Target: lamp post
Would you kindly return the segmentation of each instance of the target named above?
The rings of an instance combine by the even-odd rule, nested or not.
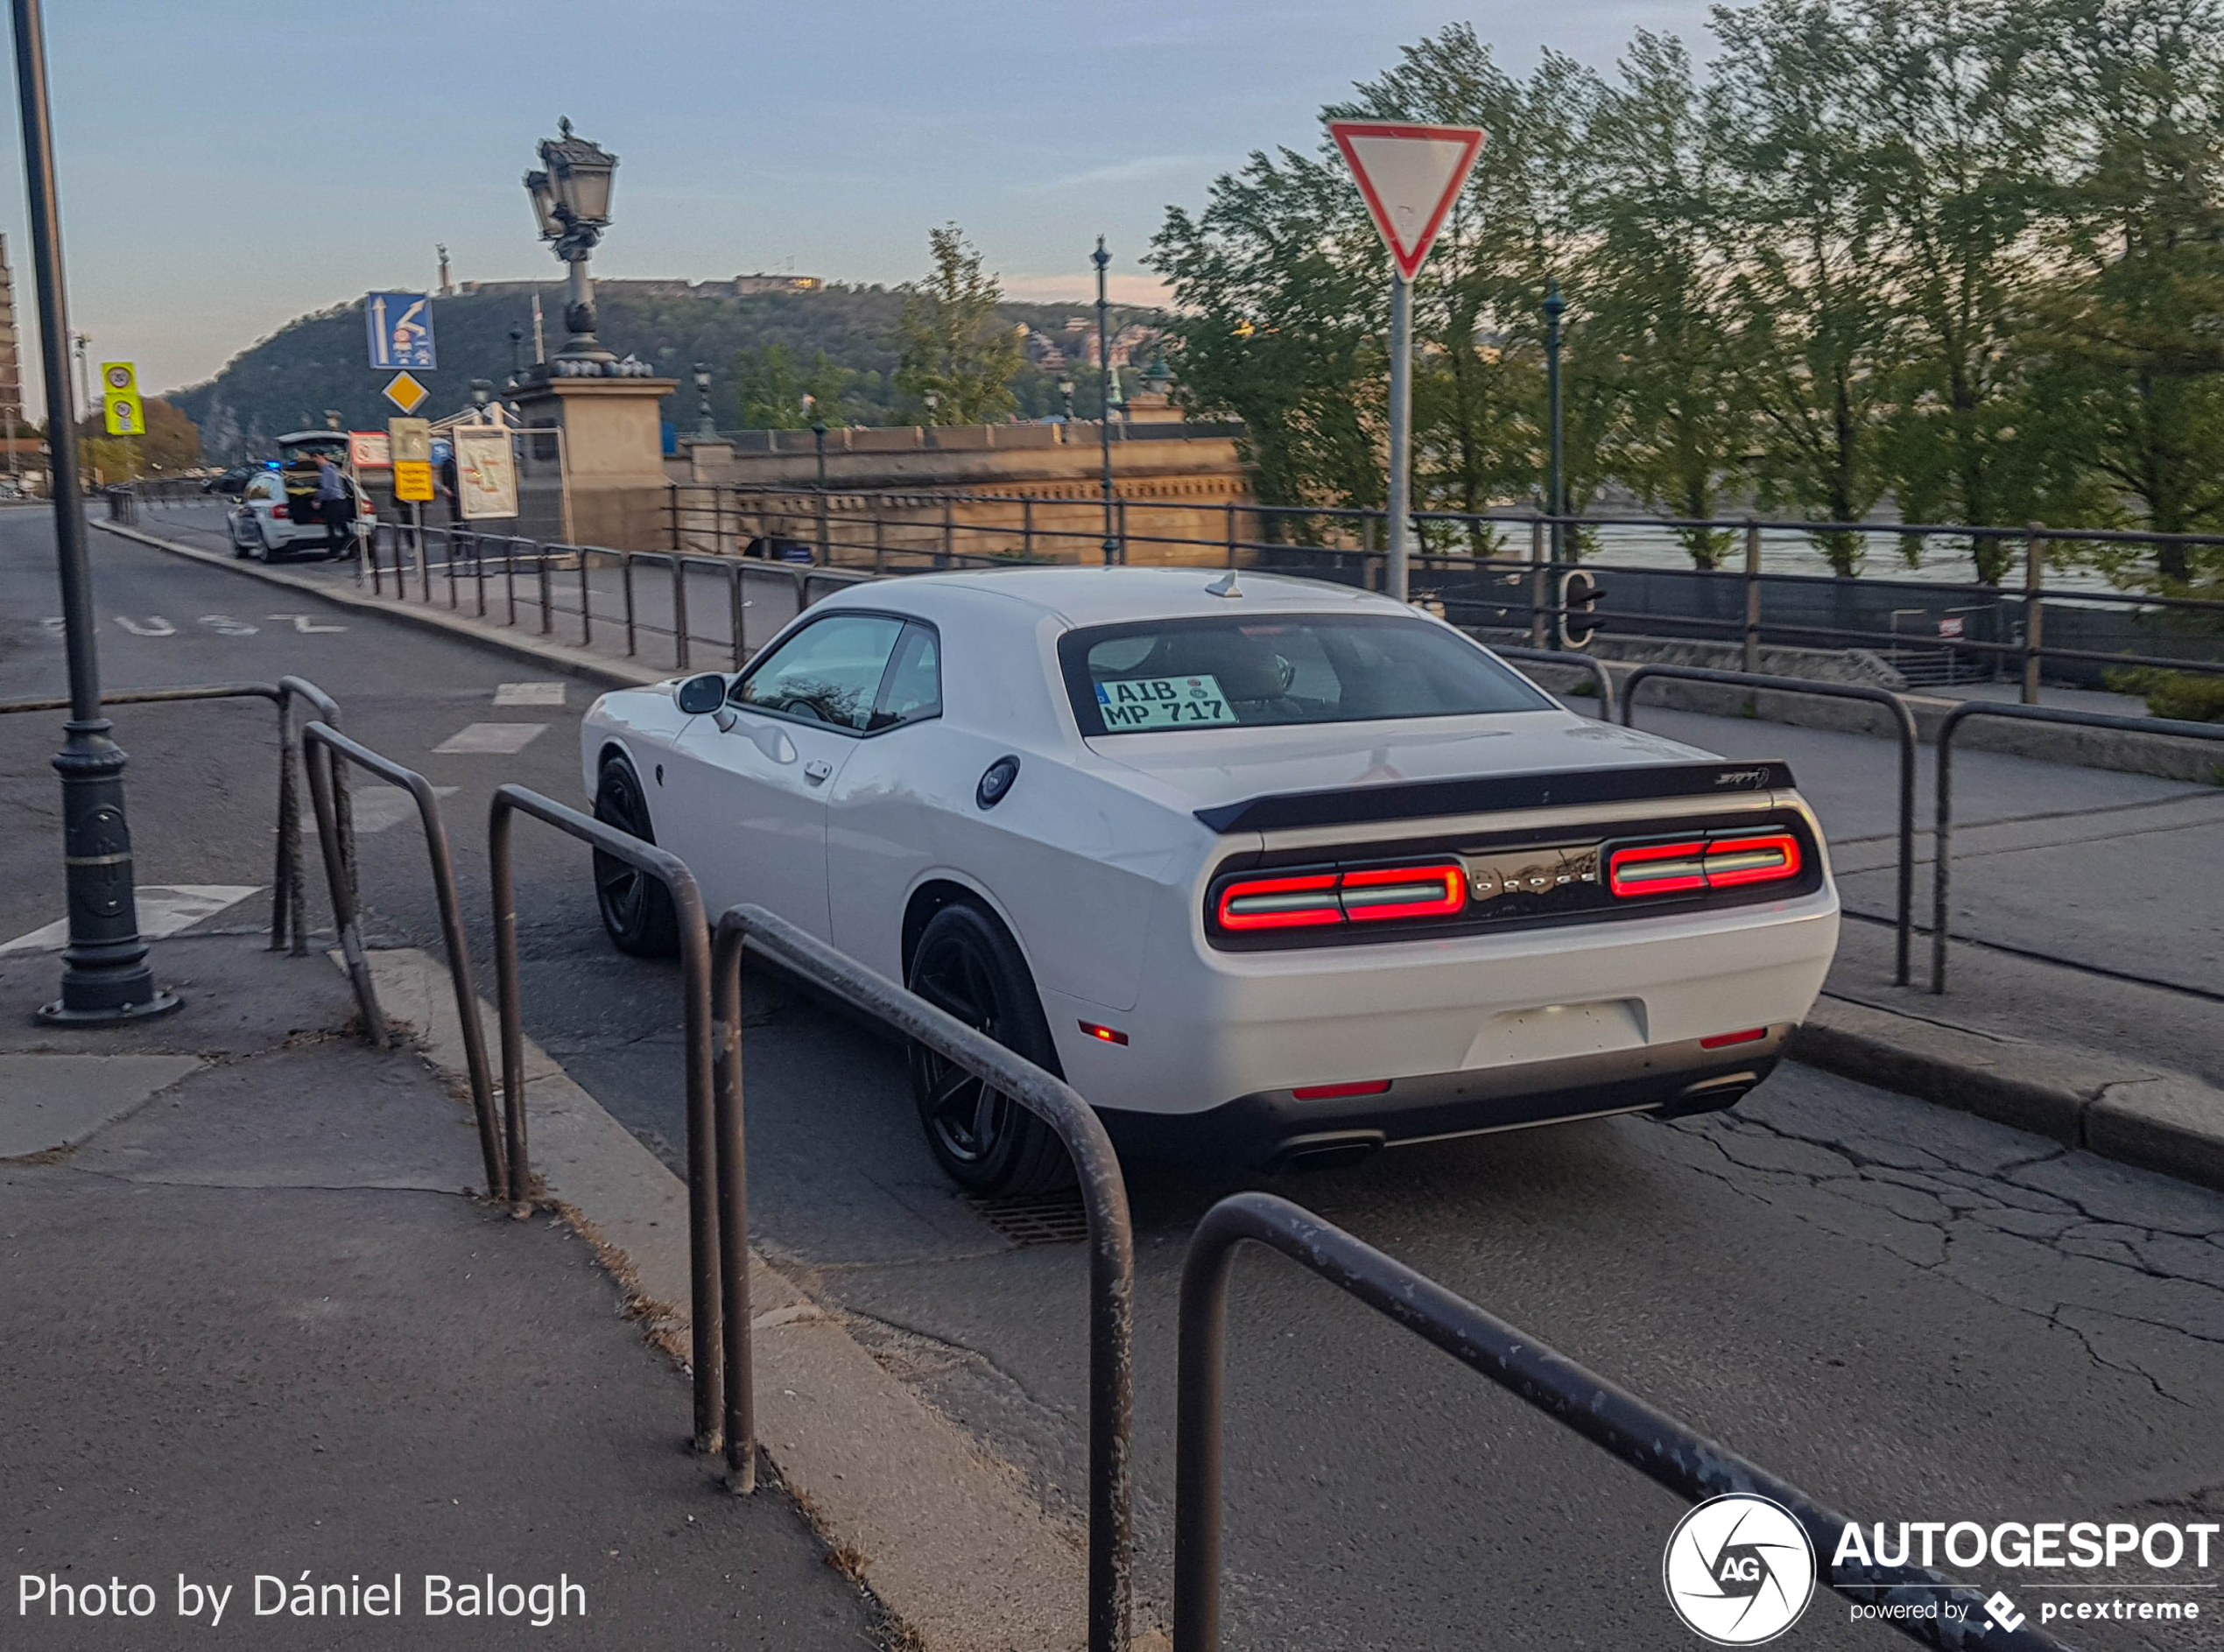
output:
[[[471,401],[479,423],[494,423],[489,410],[492,399],[493,387],[490,381],[482,378],[474,378],[469,383]]]
[[[1103,387],[1100,416],[1101,466],[1104,535],[1101,548],[1103,565],[1111,567],[1119,559],[1120,547],[1116,535],[1114,476],[1110,442],[1112,371],[1108,347],[1108,304],[1107,293],[1107,274],[1111,258],[1101,235],[1092,258],[1096,272],[1096,302],[1099,359]]]
[[[79,489],[77,438],[70,386],[69,345],[42,21],[39,0],[11,0],[50,444],[50,482],[64,618],[70,706],[63,749],[52,760],[61,778],[68,932],[60,997],[38,1012],[44,1021],[73,1024],[103,1024],[141,1019],[178,1009],[179,999],[156,986],[137,924],[135,882],[123,780],[127,755],[109,738],[110,724],[102,714],[84,509]]]
[[[510,377],[513,383],[520,378],[524,370],[523,353],[524,328],[520,326],[513,326],[509,332],[512,355],[512,370]]]
[[[1555,281],[1551,285],[1542,307],[1546,324],[1545,341],[1548,401],[1549,441],[1547,483],[1547,512],[1552,519],[1551,526],[1552,559],[1555,563],[1564,559],[1566,546],[1564,517],[1566,503],[1563,470],[1564,454],[1561,370],[1561,320],[1566,306]]]
[[[594,336],[596,320],[588,260],[609,220],[609,207],[617,158],[590,141],[575,136],[568,118],[560,119],[560,138],[540,141],[538,151],[543,169],[526,172],[524,180],[541,235],[568,271],[564,319],[570,336],[547,366],[557,376],[606,376],[616,367],[616,358]]]
[[[716,439],[716,428],[710,393],[713,370],[707,362],[693,362],[692,371],[699,401],[697,435],[698,440],[707,441]]]
[[[1073,400],[1075,385],[1074,380],[1068,375],[1060,377],[1057,385],[1061,399],[1061,416],[1064,422],[1070,425],[1073,415]]]
[[[816,464],[818,547],[819,560],[823,565],[830,565],[827,487],[828,482],[826,441],[827,426],[822,416],[816,416],[811,427],[814,437]]]

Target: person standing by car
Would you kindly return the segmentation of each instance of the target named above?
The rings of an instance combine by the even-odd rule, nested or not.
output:
[[[346,478],[329,453],[318,455],[316,503],[327,531],[326,550],[328,557],[339,558],[347,551],[354,511]]]

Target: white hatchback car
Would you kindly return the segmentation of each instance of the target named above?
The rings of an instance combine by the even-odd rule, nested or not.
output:
[[[313,496],[314,476],[264,468],[249,476],[229,515],[229,531],[236,557],[257,557],[268,561],[290,552],[312,550],[330,556],[327,529]],[[348,483],[355,503],[355,538],[341,555],[350,554],[376,524],[376,508]]]
[[[1052,568],[915,577],[858,585],[808,609],[735,676],[707,675],[602,695],[583,723],[583,771],[600,817],[678,853],[695,873],[712,915],[743,900],[764,904],[1063,1076],[1095,1107],[1123,1148],[1283,1166],[1334,1163],[1383,1147],[1622,1112],[1693,1113],[1730,1106],[1767,1075],[1818,994],[1834,950],[1840,914],[1819,827],[1781,763],[1729,763],[1657,736],[1579,717],[1449,624],[1388,599],[1314,581],[1200,570]],[[1071,1173],[1055,1138],[1017,1106],[915,1048],[912,1079],[929,1143],[954,1179],[979,1192],[1044,1191]],[[595,871],[604,924],[626,951],[668,948],[675,920],[660,889],[607,860]]]

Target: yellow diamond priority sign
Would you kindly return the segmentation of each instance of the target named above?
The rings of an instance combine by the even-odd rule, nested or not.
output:
[[[400,371],[384,387],[384,395],[405,414],[411,413],[424,402],[429,393],[428,389],[408,371]]]

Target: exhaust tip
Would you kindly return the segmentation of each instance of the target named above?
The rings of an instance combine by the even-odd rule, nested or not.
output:
[[[1370,1157],[1384,1147],[1386,1138],[1382,1131],[1355,1131],[1327,1135],[1300,1138],[1284,1144],[1275,1156],[1270,1168],[1286,1171],[1312,1171],[1337,1168],[1358,1163]]]

